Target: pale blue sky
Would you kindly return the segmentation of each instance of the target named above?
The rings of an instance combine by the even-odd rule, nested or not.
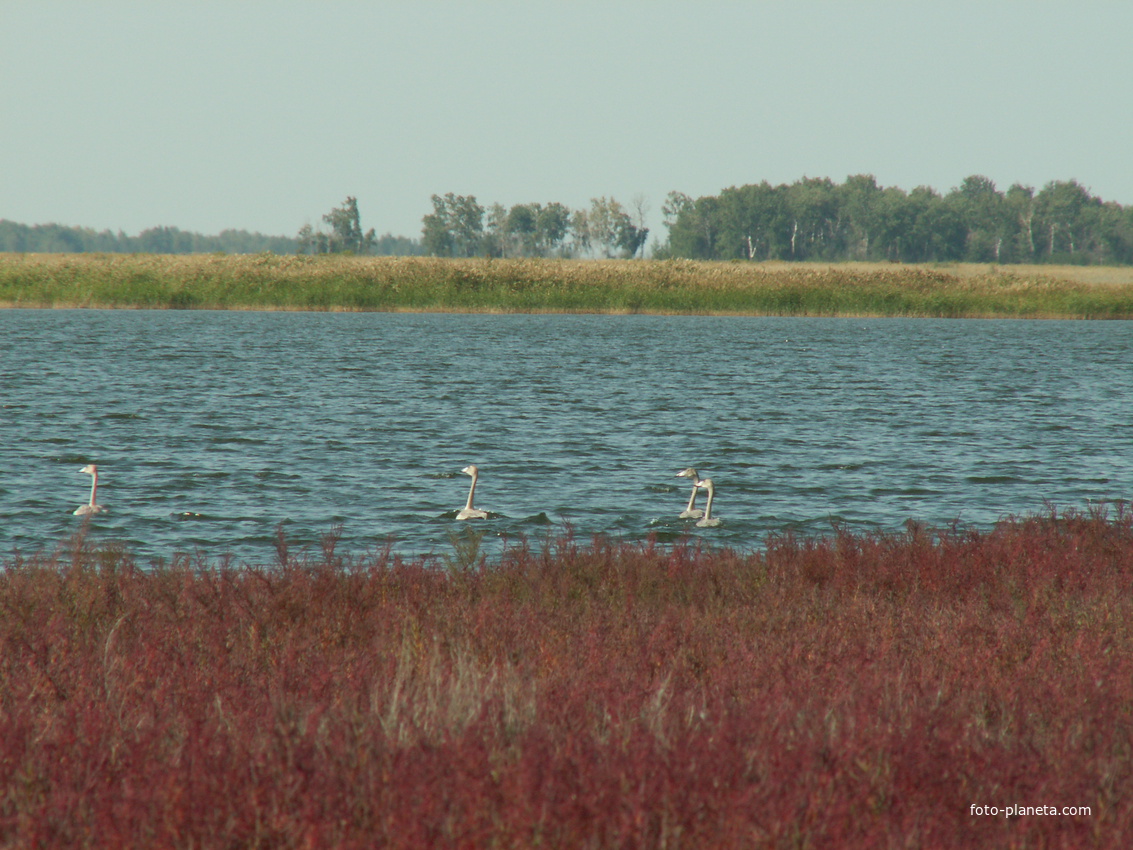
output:
[[[649,202],[653,235],[662,235],[660,207],[670,189],[699,197],[732,185],[873,173],[881,184],[949,191],[971,173],[987,175],[1004,191],[1015,181],[1038,188],[1051,179],[1076,179],[1102,198],[1133,205],[1133,2],[1122,0],[752,2],[584,2],[314,2],[239,0],[192,2],[0,0],[0,217],[30,224],[52,222],[134,232],[160,224],[211,234],[232,227],[290,236],[352,194],[358,197],[363,227],[417,237],[433,193],[473,194],[483,204],[558,201],[576,209],[598,195]]]

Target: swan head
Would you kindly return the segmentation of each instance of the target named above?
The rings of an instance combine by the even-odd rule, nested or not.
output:
[[[676,474],[676,477],[690,478],[696,481],[700,480],[697,471],[693,468],[687,468]]]
[[[695,482],[696,487],[706,490],[710,493],[714,493],[714,487],[712,479],[702,479]]]
[[[474,465],[469,465],[464,468],[460,471],[463,473],[474,477],[478,475],[478,467]]]
[[[80,470],[80,474],[86,474],[97,475],[97,466],[93,464],[89,464],[85,466]]]

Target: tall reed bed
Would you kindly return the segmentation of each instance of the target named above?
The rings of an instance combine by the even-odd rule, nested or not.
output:
[[[142,571],[125,552],[74,545],[52,557],[9,558],[0,576],[0,845],[14,847],[677,847],[1126,848],[1133,838],[1133,515],[1120,511],[1046,515],[1004,522],[991,531],[769,538],[759,554],[563,539],[514,547],[489,566],[464,545],[450,567],[389,557],[342,558],[328,536],[321,557],[295,561],[281,544],[280,565],[244,568],[186,563]],[[1088,807],[1088,813],[1003,817],[1007,805]],[[997,806],[1001,815],[974,815],[972,806]]]
[[[1102,283],[1076,269],[1035,267],[935,267],[880,264],[813,265],[674,261],[512,260],[306,256],[8,255],[0,255],[0,304],[19,306],[343,310],[419,310],[525,312],[633,312],[772,315],[963,317],[973,316],[1099,318],[1133,318],[1133,274],[1111,269],[1110,282]]]

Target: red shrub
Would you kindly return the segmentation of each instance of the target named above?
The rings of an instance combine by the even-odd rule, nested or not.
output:
[[[760,554],[563,539],[536,553],[521,543],[492,566],[464,563],[452,571],[382,556],[361,563],[324,551],[324,560],[236,570],[196,565],[141,571],[125,553],[75,547],[67,559],[9,562],[0,577],[0,844],[23,847],[578,846],[816,847],[1129,846],[1133,838],[1133,595],[1133,530],[1128,512],[1012,519],[985,533],[911,528],[903,535],[835,535],[827,539],[771,538]],[[1090,806],[1089,814],[1003,816],[1008,806]],[[973,815],[972,806],[999,806],[1000,816]]]

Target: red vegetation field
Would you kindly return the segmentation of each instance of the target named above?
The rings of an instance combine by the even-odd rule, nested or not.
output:
[[[340,560],[329,539],[321,556],[259,568],[176,566],[142,571],[123,553],[83,545],[51,558],[11,558],[0,573],[0,847],[82,847],[454,847],[1129,848],[1133,834],[1133,517],[1120,509],[1006,521],[991,531],[769,539],[760,553],[743,555],[697,548],[560,540],[541,548],[515,547],[490,566],[405,563],[391,557]],[[1058,814],[1003,815],[1013,806],[1054,806]],[[999,816],[972,814],[973,806],[999,807]]]

